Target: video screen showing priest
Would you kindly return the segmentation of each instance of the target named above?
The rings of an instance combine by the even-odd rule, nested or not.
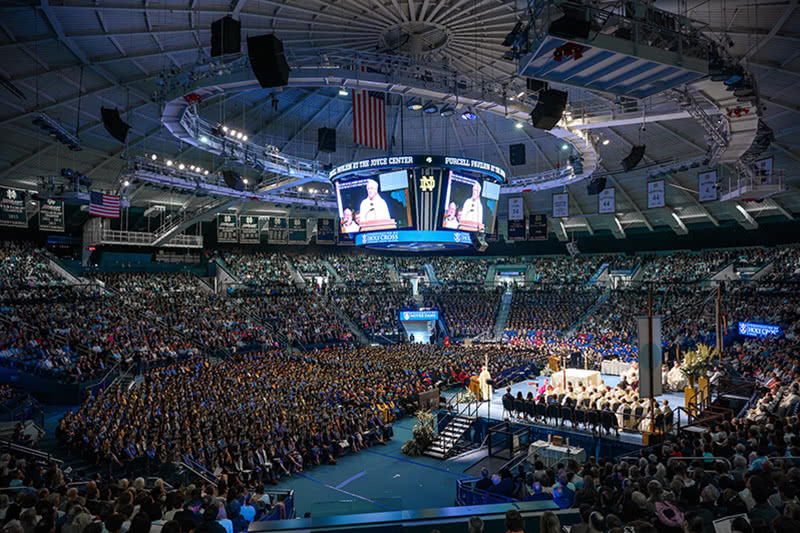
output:
[[[465,231],[493,233],[495,221],[496,208],[500,190],[499,185],[491,182],[450,173],[443,207],[442,224],[443,229],[454,229]]]
[[[410,227],[411,215],[408,186],[408,172],[401,170],[336,183],[338,207],[340,218],[341,233],[356,233],[380,230],[387,230]]]

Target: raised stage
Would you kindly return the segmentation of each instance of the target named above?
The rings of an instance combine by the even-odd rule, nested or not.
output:
[[[498,420],[502,419],[503,412],[502,397],[505,393],[505,386],[499,390],[495,390],[491,402],[485,402],[480,405],[478,412],[478,417],[492,418]],[[535,394],[546,379],[556,379],[556,374],[550,377],[540,376],[534,380],[528,380],[510,385],[514,396],[520,390],[525,398],[529,391]],[[682,393],[666,393],[657,397],[659,403],[665,399],[669,401],[670,407],[675,411],[677,407],[685,407],[685,399]],[[620,432],[619,437],[614,435],[602,437],[614,440],[615,439],[635,444],[642,444],[642,434],[630,432]],[[606,386],[614,387],[619,384],[620,376],[601,374],[597,373]],[[581,433],[590,434],[590,432],[579,429],[573,429],[567,426],[566,430]],[[447,391],[442,394],[448,398],[457,391]],[[593,372],[576,369],[568,369],[567,372]],[[531,425],[548,427],[544,424],[535,424],[526,422]],[[675,413],[677,423],[681,413]],[[681,418],[680,423],[686,423],[685,419]]]

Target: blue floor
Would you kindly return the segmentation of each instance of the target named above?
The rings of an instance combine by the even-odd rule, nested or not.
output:
[[[310,511],[316,516],[332,513],[340,514],[350,509],[360,512],[372,512],[392,510],[429,508],[453,506],[455,497],[455,481],[461,477],[468,477],[462,472],[477,459],[451,460],[445,462],[425,457],[408,457],[400,452],[402,444],[410,438],[414,419],[406,418],[394,424],[394,438],[385,446],[378,446],[341,458],[335,466],[325,465],[314,467],[301,474],[279,483],[278,488],[295,489],[297,516]]]

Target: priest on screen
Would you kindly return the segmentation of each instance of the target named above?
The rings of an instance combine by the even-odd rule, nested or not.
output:
[[[481,186],[479,182],[475,182],[472,191],[472,196],[466,200],[463,205],[460,221],[463,224],[470,224],[478,226],[478,229],[483,229],[483,207],[480,196],[481,190]]]
[[[362,224],[365,222],[385,221],[391,219],[387,203],[378,193],[378,184],[374,179],[369,179],[366,184],[367,196],[360,204],[360,220]]]
[[[492,395],[492,385],[489,383],[492,379],[487,367],[488,366],[483,366],[480,374],[479,375],[479,383],[480,387],[481,401],[491,401]]]

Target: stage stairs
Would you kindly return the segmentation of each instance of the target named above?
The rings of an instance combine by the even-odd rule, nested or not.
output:
[[[424,456],[443,460],[478,446],[463,437],[468,435],[477,416],[480,403],[476,400],[463,404],[456,403],[456,394],[449,400],[446,408],[448,412],[446,416],[438,421],[439,428],[438,435],[423,453]]]
[[[503,294],[494,329],[494,340],[497,341],[501,340],[510,310],[513,297],[513,290],[510,285],[507,290]]]
[[[678,425],[678,433],[693,436],[697,436],[710,430],[714,425],[743,416],[745,412],[756,400],[759,395],[761,387],[753,380],[725,376],[720,378],[717,386],[712,388],[710,397],[704,397],[698,393],[688,400],[686,407],[678,407],[675,411],[675,418],[680,421]]]

